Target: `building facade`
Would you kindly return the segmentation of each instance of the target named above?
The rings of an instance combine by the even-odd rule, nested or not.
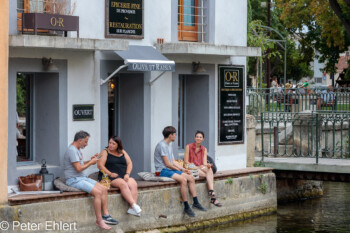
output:
[[[165,126],[172,125],[178,129],[178,137],[174,144],[176,154],[182,154],[187,143],[192,142],[197,129],[205,132],[205,145],[208,149],[208,154],[214,158],[219,170],[246,168],[246,139],[244,102],[235,95],[244,95],[246,56],[260,56],[260,49],[247,47],[247,1],[173,0],[107,0],[101,1],[89,0],[63,1],[64,6],[52,5],[49,0],[10,0],[9,15],[9,38],[8,103],[9,107],[8,132],[8,185],[16,185],[18,176],[38,173],[42,162],[46,161],[48,170],[56,176],[63,176],[63,154],[78,130],[85,130],[91,134],[89,145],[82,151],[86,160],[108,145],[108,138],[113,135],[121,136],[125,148],[133,161],[133,176],[142,171],[154,171],[153,156],[155,146],[162,138],[162,131]],[[230,101],[239,104],[234,114],[229,113],[230,105],[223,106]],[[225,118],[225,114],[238,116],[230,120]],[[98,168],[90,168],[91,172]]]

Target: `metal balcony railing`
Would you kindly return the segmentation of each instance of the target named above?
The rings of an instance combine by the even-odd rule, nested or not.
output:
[[[187,4],[186,4],[185,0],[183,1],[179,1],[178,8],[179,9],[178,14],[178,24],[180,27],[178,28],[179,32],[179,33],[183,33],[192,34],[192,36],[196,36],[197,37],[195,41],[201,41],[203,44],[205,39],[204,40],[205,35],[207,32],[205,30],[206,26],[205,19],[207,17],[204,12],[206,8],[204,5],[204,0],[198,0],[198,6]],[[182,4],[179,3],[184,3]]]

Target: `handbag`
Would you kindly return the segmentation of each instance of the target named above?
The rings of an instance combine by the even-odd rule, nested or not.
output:
[[[33,175],[24,176],[20,176],[18,179],[19,183],[19,187],[20,191],[42,191],[42,176],[40,175],[31,174]]]
[[[208,154],[207,156],[207,163],[212,165],[212,170],[214,174],[217,172],[217,168],[214,159],[213,161],[213,157],[212,159]]]

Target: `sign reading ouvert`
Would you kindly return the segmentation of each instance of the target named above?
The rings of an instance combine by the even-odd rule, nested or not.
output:
[[[143,24],[143,0],[106,0],[105,17],[106,15],[105,24],[105,37],[110,38],[121,38],[140,39],[144,39]]]
[[[76,121],[93,121],[94,119],[94,105],[92,104],[82,104],[78,105],[73,105],[73,120]]]
[[[219,65],[219,109],[219,130],[218,134],[219,136],[218,144],[237,144],[244,143],[244,110],[245,106],[244,101],[244,66]]]

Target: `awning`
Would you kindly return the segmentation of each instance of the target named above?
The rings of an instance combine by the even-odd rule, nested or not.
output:
[[[128,66],[128,71],[170,71],[175,72],[175,62],[169,60],[154,48],[150,46],[140,46],[130,45],[128,50],[124,51],[115,51],[115,53],[124,59],[124,63]]]

